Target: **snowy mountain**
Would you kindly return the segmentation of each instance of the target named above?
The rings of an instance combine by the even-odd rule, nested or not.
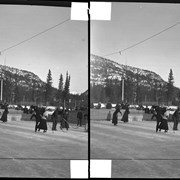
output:
[[[31,72],[25,70],[21,70],[16,68],[11,67],[2,65],[0,65],[0,72],[1,78],[5,79],[3,80],[7,80],[7,79],[11,81],[11,83],[15,83],[16,82],[18,86],[27,87],[31,86],[35,86],[36,88],[36,86],[41,87],[46,83],[42,81],[38,76]]]
[[[114,80],[116,79],[120,81],[124,75],[124,80],[131,79],[133,83],[137,82],[137,77],[138,79],[138,84],[144,86],[151,88],[152,85],[157,84],[161,84],[161,86],[163,86],[167,84],[159,75],[154,72],[147,70],[142,69],[130,66],[126,66],[105,58],[95,55],[91,54],[90,67],[90,83],[93,84],[105,85],[106,80],[109,79]]]

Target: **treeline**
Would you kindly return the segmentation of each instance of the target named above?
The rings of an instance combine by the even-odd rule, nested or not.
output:
[[[174,79],[172,69],[170,69],[168,80],[168,82],[161,82],[155,79],[152,80],[148,79],[149,83],[149,86],[145,86],[142,81],[145,81],[145,76],[144,79],[140,76],[137,73],[136,77],[130,74],[125,74],[127,75],[125,80],[124,81],[124,102],[126,102],[130,104],[148,104],[148,103],[161,105],[159,104],[175,105],[179,105],[180,103],[180,89],[174,87]],[[91,102],[100,102],[105,103],[109,102],[114,103],[122,103],[122,80],[116,79],[110,79],[106,78],[105,81],[104,85],[97,84],[93,83],[90,84],[90,93]],[[147,76],[146,79],[147,81]]]
[[[50,104],[51,105],[55,102],[59,104],[64,105],[64,103],[69,104],[70,94],[70,89],[69,91],[70,85],[70,76],[67,71],[66,73],[66,77],[65,82],[62,74],[60,74],[59,81],[58,89],[56,91],[52,86],[52,76],[50,68],[47,76],[47,80],[45,86],[45,100],[46,104]]]
[[[59,84],[57,88],[52,87],[53,80],[52,77],[51,71],[49,68],[47,76],[46,83],[38,81],[37,80],[32,78],[28,78],[22,75],[16,74],[12,74],[12,73],[8,71],[4,71],[3,82],[1,79],[1,86],[3,88],[2,95],[2,102],[6,102],[9,104],[15,104],[34,105],[32,104],[39,105],[64,105],[73,107],[77,105],[77,106],[81,105],[82,98],[80,95],[76,95],[70,94],[70,76],[67,71],[65,79],[61,73],[59,76]],[[25,83],[21,83],[25,81],[27,82]],[[0,89],[1,92],[1,87]]]

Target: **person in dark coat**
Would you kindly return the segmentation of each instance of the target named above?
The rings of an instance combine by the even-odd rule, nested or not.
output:
[[[120,107],[117,107],[114,113],[113,112],[113,116],[112,123],[115,125],[117,125],[118,121],[118,114],[119,112],[122,116],[122,112],[120,111]]]
[[[37,107],[36,106],[35,111],[36,122],[35,127],[35,132],[36,132],[39,125],[41,121],[41,116],[40,109],[41,108]]]
[[[180,111],[179,106],[175,112],[174,111],[173,117],[174,125],[173,126],[173,130],[178,130],[178,126],[179,116],[179,109]]]
[[[52,130],[56,130],[54,131],[58,130],[56,128],[58,120],[59,108],[58,106],[55,111],[53,113],[51,117],[53,122],[52,126]]]
[[[162,120],[162,115],[161,117],[162,113],[162,108],[160,107],[156,107],[156,109],[155,109],[157,113],[156,118],[156,123],[157,121],[156,126],[156,133],[158,131],[159,127],[160,124]]]
[[[66,128],[67,131],[69,129],[69,125],[68,121],[69,117],[69,113],[67,109],[66,111],[64,108],[62,115],[61,125],[60,128],[63,129],[61,128]]]
[[[151,113],[152,111],[153,116],[152,114],[151,120],[153,120],[154,116],[157,120],[157,114],[156,109],[152,108]]]
[[[43,114],[42,116],[41,114],[41,120],[38,126],[38,131],[40,131],[40,129],[45,130],[43,132],[45,133],[47,130],[47,122],[48,114],[46,110]]]
[[[128,117],[129,111],[129,107],[127,106],[125,111],[121,120],[122,121],[125,123],[126,122],[128,122]]]
[[[65,127],[67,131],[69,127],[68,119],[69,121],[69,111],[67,110],[65,110],[65,114],[64,112],[63,117],[66,121],[65,122]]]
[[[3,113],[1,119],[3,122],[7,122],[7,114],[9,113],[8,108],[6,105]]]
[[[82,121],[83,115],[82,111],[78,111],[77,116],[77,127],[78,125],[82,126]]]
[[[34,111],[31,116],[30,119],[31,121],[34,117],[36,120],[36,112]]]
[[[168,115],[166,109],[167,108],[163,108],[162,113],[162,118],[161,122],[159,126],[159,130],[160,132],[162,128],[163,129],[166,130],[163,132],[167,132],[168,130]]]

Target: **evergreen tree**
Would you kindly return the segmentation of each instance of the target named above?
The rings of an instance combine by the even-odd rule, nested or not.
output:
[[[170,69],[169,78],[168,76],[167,90],[167,101],[172,101],[174,90],[174,79],[172,69]]]
[[[61,102],[63,97],[63,76],[64,75],[60,74],[59,84],[58,87],[57,98],[59,102]]]
[[[45,89],[45,97],[46,103],[49,103],[51,101],[52,97],[52,78],[51,71],[50,68],[47,76],[47,79]]]
[[[66,74],[66,79],[63,92],[63,100],[69,102],[69,96],[70,90],[69,92],[70,82],[70,76],[68,75],[68,71]]]
[[[58,90],[62,92],[63,90],[63,75],[61,73],[60,76],[59,83]]]

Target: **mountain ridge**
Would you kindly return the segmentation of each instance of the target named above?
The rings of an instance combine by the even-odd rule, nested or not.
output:
[[[140,79],[144,80],[146,79],[142,76],[147,77],[153,81],[148,83],[154,83],[154,81],[161,83],[159,82],[161,82],[164,86],[167,82],[162,79],[161,76],[156,73],[152,71],[134,67],[117,63],[117,62],[92,54],[91,55],[91,60],[90,58],[91,64],[91,77],[90,79],[92,84],[93,82],[96,84],[104,84],[104,82],[106,78],[111,79],[117,79],[115,78],[121,79],[123,76],[124,74],[126,80],[127,78],[127,73],[128,71],[130,75],[131,73],[135,74],[133,75],[138,74],[138,76],[143,77]],[[135,77],[133,80],[135,81]],[[147,85],[147,81],[145,84]],[[142,83],[144,82],[139,82]],[[106,69],[108,70],[105,70]]]

